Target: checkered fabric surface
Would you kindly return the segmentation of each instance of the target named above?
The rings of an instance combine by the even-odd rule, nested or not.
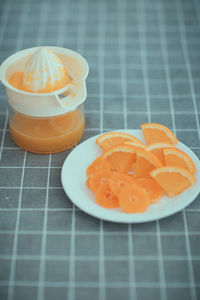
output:
[[[0,84],[0,279],[0,300],[7,300],[68,300],[156,300],[200,300],[200,196],[185,210],[163,220],[142,224],[120,224],[103,221],[87,215],[72,204],[65,194],[61,185],[60,175],[63,162],[71,150],[52,155],[38,155],[26,152],[16,147],[9,134],[5,88]],[[101,1],[89,0],[59,0],[55,1],[41,0],[0,0],[0,62],[18,50],[40,45],[52,45],[69,48],[79,52],[88,60],[90,71],[87,81],[88,97],[85,105],[86,127],[82,141],[99,133],[117,129],[137,129],[142,122],[161,122],[173,130],[179,139],[193,150],[199,157],[200,153],[200,30],[200,2],[196,0],[105,0]]]

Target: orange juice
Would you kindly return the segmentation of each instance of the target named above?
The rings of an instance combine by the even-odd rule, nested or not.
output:
[[[77,143],[82,137],[84,132],[85,123],[84,114],[80,106],[75,110],[62,115],[51,117],[32,117],[15,112],[10,109],[10,116],[9,123],[11,136],[14,142],[21,148],[31,152],[43,154],[54,153],[63,151],[71,147]]]

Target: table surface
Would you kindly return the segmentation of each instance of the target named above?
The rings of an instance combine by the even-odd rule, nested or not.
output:
[[[10,138],[8,122],[5,88],[0,85],[0,157],[0,299],[41,300],[45,299],[94,300],[132,299],[143,300],[159,299],[164,300],[196,300],[200,298],[200,196],[185,210],[163,220],[142,224],[120,224],[103,221],[88,215],[74,206],[64,193],[60,177],[62,165],[71,150],[52,155],[36,155],[17,148]],[[200,108],[200,4],[198,0],[157,0],[153,1],[137,0],[72,1],[62,0],[53,1],[43,0],[1,0],[0,5],[0,58],[1,62],[11,54],[25,48],[41,45],[53,45],[69,48],[79,52],[88,60],[90,71],[87,81],[88,98],[85,105],[86,127],[82,141],[102,132],[118,129],[138,129],[140,124],[146,122],[161,122],[173,130],[179,139],[200,156],[200,144],[199,118]]]

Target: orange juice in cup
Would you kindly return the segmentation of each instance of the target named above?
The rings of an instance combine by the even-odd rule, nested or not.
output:
[[[84,112],[84,102],[86,98],[86,89],[85,80],[88,74],[88,65],[84,58],[79,54],[68,49],[56,47],[44,47],[40,48],[36,47],[21,51],[11,56],[1,65],[0,74],[1,81],[6,87],[9,106],[9,123],[11,136],[13,140],[20,148],[37,153],[53,153],[63,151],[75,145],[83,136],[85,123]]]
[[[40,118],[36,117],[31,117],[16,112],[10,107],[9,124],[11,136],[16,145],[17,145],[21,148],[31,152],[43,154],[48,153],[53,153],[60,152],[72,147],[74,145],[82,138],[84,132],[85,118],[84,120],[83,106],[81,105],[75,110],[67,113],[63,115],[59,115],[54,117],[44,117]]]

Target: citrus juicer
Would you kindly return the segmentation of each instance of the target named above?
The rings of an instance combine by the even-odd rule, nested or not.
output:
[[[28,151],[39,153],[53,153],[63,151],[77,143],[81,138],[83,134],[85,121],[84,114],[84,104],[87,94],[85,81],[87,77],[89,69],[87,62],[79,53],[65,48],[48,46],[49,47],[36,47],[23,50],[16,53],[7,58],[2,64],[0,68],[0,77],[1,81],[6,88],[9,107],[9,123],[11,136],[14,142],[20,147]],[[23,71],[23,85],[25,89],[22,90],[15,87],[9,83],[9,79],[14,73]],[[45,87],[52,88],[51,92],[46,92]],[[49,58],[51,56],[51,64]]]
[[[23,85],[26,90],[30,92],[50,92],[65,87],[67,88],[69,83],[69,78],[68,73],[59,57],[52,52],[52,51],[45,47],[41,47],[35,51],[30,57],[27,61],[23,75]]]

